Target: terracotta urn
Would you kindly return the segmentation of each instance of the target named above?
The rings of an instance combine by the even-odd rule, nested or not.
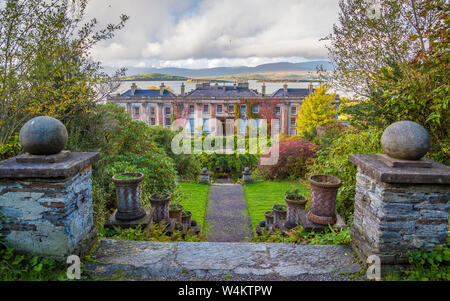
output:
[[[328,175],[313,175],[308,178],[311,188],[311,204],[310,209],[307,214],[307,218],[314,223],[324,225],[332,225],[336,223],[336,198],[338,190],[341,185],[341,180],[336,177]]]
[[[149,196],[149,201],[150,201],[153,213],[153,222],[156,223],[160,223],[163,219],[168,224],[170,220],[169,215],[169,203],[171,199],[171,195],[170,194],[164,195],[162,196],[155,193]]]
[[[112,180],[115,186],[117,203],[117,211],[115,217],[117,220],[121,220],[126,221],[135,220],[144,217],[146,214],[145,210],[142,205],[141,195],[142,191],[141,184],[145,176],[141,173],[121,173],[113,176]]]

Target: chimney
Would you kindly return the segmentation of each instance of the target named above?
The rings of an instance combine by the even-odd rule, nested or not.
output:
[[[286,81],[283,85],[283,89],[286,94],[287,92],[287,85]]]
[[[131,88],[131,95],[134,96],[135,94],[136,88],[137,90],[137,85],[134,83],[132,83]]]
[[[185,87],[184,82],[182,82],[181,87],[181,96],[184,97],[185,95]]]
[[[313,86],[311,81],[308,86],[309,94],[312,94],[313,92]]]
[[[164,83],[161,83],[160,88],[160,96],[164,96],[163,95],[165,89],[165,87]]]
[[[265,96],[266,92],[266,88],[265,83],[263,80],[261,92],[262,96]]]

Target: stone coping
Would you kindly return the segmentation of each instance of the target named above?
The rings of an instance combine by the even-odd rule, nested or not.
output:
[[[72,152],[71,155],[55,163],[29,163],[17,162],[15,157],[0,162],[0,178],[68,178],[76,174],[86,168],[92,165],[100,159],[100,154],[97,152]]]
[[[238,277],[264,277],[259,280],[284,280],[290,277],[320,275],[338,275],[342,273],[361,273],[361,267],[353,257],[351,247],[342,245],[294,245],[279,243],[239,243],[217,242],[162,242],[102,240],[85,266],[87,273],[95,277],[106,278],[111,278],[116,274],[130,279],[143,280],[175,280],[182,275],[189,276],[190,280],[201,280],[202,278],[230,276],[234,279]]]
[[[410,167],[390,167],[383,163],[378,154],[351,154],[349,157],[349,161],[357,165],[359,169],[376,180],[384,183],[407,184],[439,184],[450,185],[450,167],[433,161],[429,159],[425,159],[433,163],[430,168]]]

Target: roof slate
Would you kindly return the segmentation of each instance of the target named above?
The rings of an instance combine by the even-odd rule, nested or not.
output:
[[[198,87],[192,91],[187,94],[187,96],[192,97],[257,97],[260,95],[256,92],[246,87],[238,87],[234,88],[233,86],[225,86],[225,91],[223,85],[216,88],[213,85],[208,87]]]
[[[309,95],[309,89],[299,88],[288,88],[286,93],[283,88],[280,88],[271,95],[273,97],[304,97]]]
[[[135,92],[134,96],[147,96],[156,97],[160,96],[160,90],[150,89],[136,89]],[[169,97],[171,98],[176,97],[175,94],[172,93],[166,89],[165,89],[163,93],[162,97]],[[120,95],[123,96],[132,96],[131,94],[131,90],[127,90],[127,91]]]

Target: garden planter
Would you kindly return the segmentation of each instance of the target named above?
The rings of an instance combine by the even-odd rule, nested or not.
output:
[[[189,211],[184,211],[182,217],[182,222],[183,228],[189,229],[191,226],[191,221],[192,213]]]
[[[181,226],[182,223],[182,213],[184,208],[182,205],[176,204],[172,204],[174,205],[169,205],[169,216],[171,219],[175,219]]]
[[[307,218],[314,223],[324,225],[332,225],[336,223],[336,215],[335,211],[336,203],[336,198],[338,190],[341,185],[341,181],[337,177],[326,175],[314,175],[307,178],[311,186],[311,204],[309,212],[307,214]]]
[[[274,220],[274,216],[273,211],[268,211],[264,213],[265,217],[265,221],[266,221],[265,225],[267,226],[273,224]]]
[[[295,227],[296,227],[296,225],[300,223],[300,211],[305,209],[305,205],[307,201],[307,197],[301,196],[303,197],[299,200],[292,200],[286,197],[285,198],[287,210],[286,211],[286,225],[285,223],[286,228],[291,229]]]
[[[286,212],[286,205],[275,205],[273,207],[272,206],[274,218],[273,223],[276,227],[281,228],[285,222],[287,210]]]
[[[141,193],[141,184],[145,176],[141,173],[122,173],[113,176],[112,179],[115,185],[116,194],[117,202],[117,212],[115,216],[116,219],[119,220],[127,221],[140,219],[147,214],[142,206]]]
[[[171,195],[169,195],[162,197],[156,194],[152,194],[149,198],[151,205],[153,213],[153,221],[154,223],[158,223],[162,221],[163,220],[167,223],[171,222],[170,221],[169,214],[169,204],[171,197]]]

